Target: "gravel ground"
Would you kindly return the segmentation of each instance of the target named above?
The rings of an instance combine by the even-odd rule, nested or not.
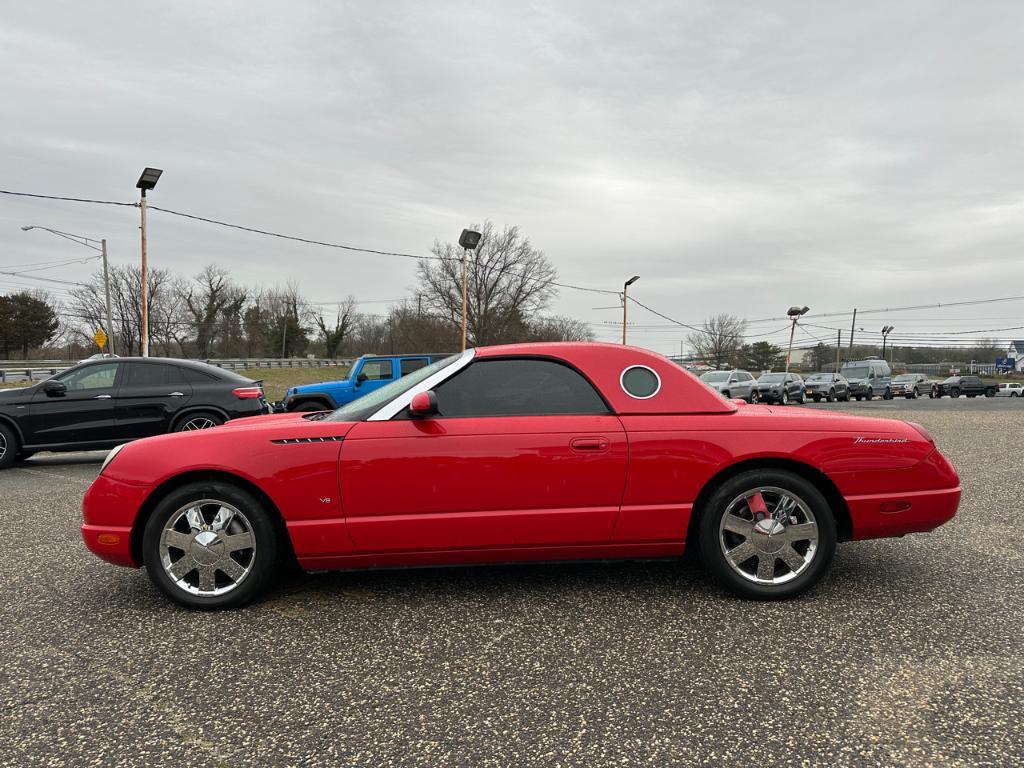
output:
[[[295,577],[263,602],[247,610],[220,614],[189,613],[156,594],[143,573],[110,566],[88,554],[78,536],[80,496],[97,472],[101,455],[39,456],[0,475],[0,649],[0,765],[209,766],[823,766],[1018,766],[1024,762],[1024,642],[1024,592],[1019,517],[1024,408],[894,407],[876,400],[872,414],[898,416],[906,410],[929,429],[961,473],[966,494],[958,518],[932,534],[840,546],[830,578],[810,596],[784,604],[757,604],[726,597],[688,563],[615,563],[336,574]]]

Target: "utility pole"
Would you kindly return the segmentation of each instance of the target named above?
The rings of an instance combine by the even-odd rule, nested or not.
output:
[[[469,249],[464,247],[463,251],[462,274],[462,307],[461,330],[461,351],[465,352],[467,345],[467,301],[468,279],[468,257]]]
[[[841,335],[842,331],[838,329],[837,334],[837,339],[836,362],[835,373],[838,374],[840,370],[840,359],[841,339]]]
[[[142,357],[149,357],[149,332],[148,277],[147,239],[146,222],[146,191],[154,188],[163,171],[158,169],[148,167],[143,170],[136,186],[141,192],[139,205],[141,218],[141,285],[140,289],[141,303],[141,337],[140,344]]]
[[[282,345],[281,352],[281,358],[286,358],[286,347],[287,329],[288,317],[287,310],[283,317]]]
[[[148,270],[147,247],[146,218],[146,190],[142,188],[140,201],[141,223],[141,308],[141,357],[149,357],[149,327],[148,304]]]
[[[627,317],[628,295],[628,287],[640,278],[636,275],[624,282],[624,286],[622,295],[623,309],[622,343],[626,346],[627,340]]]
[[[857,308],[855,308],[853,312],[853,317],[851,325],[851,329],[849,349],[850,348],[852,352],[854,341],[854,334],[856,323]]]
[[[468,312],[467,308],[468,274],[468,252],[477,248],[482,237],[481,233],[465,228],[460,235],[459,244],[463,249],[462,274],[462,303],[461,344],[463,353],[467,346],[467,324]]]
[[[114,338],[114,334],[112,322],[111,303],[109,279],[108,267],[107,242],[105,238],[101,240],[105,295],[105,305],[108,336],[108,351],[111,355],[115,354]]]
[[[788,374],[790,366],[793,341],[795,332],[795,328],[799,318],[808,312],[810,308],[806,306],[802,307],[793,306],[788,310],[787,315],[792,318],[791,332],[787,354],[785,372]]]

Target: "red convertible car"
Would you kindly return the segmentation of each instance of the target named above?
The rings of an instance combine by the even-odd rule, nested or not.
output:
[[[157,436],[112,450],[84,499],[83,537],[90,551],[115,564],[146,568],[151,580],[171,598],[190,607],[214,609],[241,605],[257,597],[271,582],[279,560],[293,557],[307,570],[576,559],[679,557],[686,545],[696,546],[709,572],[731,590],[749,598],[774,599],[800,594],[823,577],[839,541],[884,537],[931,530],[954,517],[961,493],[957,474],[922,427],[904,422],[728,401],[668,359],[645,350],[609,344],[567,343],[479,348],[435,362],[332,412],[283,414],[237,420],[205,431]]]

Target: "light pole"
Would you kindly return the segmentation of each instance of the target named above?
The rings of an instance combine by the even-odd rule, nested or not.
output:
[[[20,227],[24,231],[39,230],[46,231],[94,250],[100,251],[103,265],[105,300],[106,329],[108,337],[107,347],[110,354],[115,354],[114,347],[114,332],[112,322],[107,250],[106,239],[96,240],[96,239],[64,232],[41,226],[30,225]],[[100,246],[92,245],[96,242],[100,242]]]
[[[795,332],[795,328],[799,318],[808,312],[810,308],[806,306],[802,307],[793,306],[787,311],[787,315],[792,318],[791,332],[787,354],[786,363],[786,373],[788,373],[790,366],[793,341]]]
[[[148,278],[147,244],[146,221],[146,191],[154,188],[163,171],[159,169],[146,167],[141,174],[136,186],[140,190],[141,242],[141,333],[140,345],[142,357],[149,357]]]
[[[627,317],[628,295],[628,287],[639,279],[639,275],[635,275],[624,282],[623,295],[622,293],[623,307],[623,317],[622,340],[624,346],[627,342]]]
[[[888,325],[882,327],[881,331],[883,338],[882,359],[885,360],[887,340],[888,335],[894,330],[893,326]]]
[[[464,228],[459,239],[459,244],[463,249],[462,276],[462,311],[461,334],[461,347],[464,352],[467,345],[467,296],[468,274],[468,254],[470,250],[476,249],[479,244],[481,237],[481,233]]]

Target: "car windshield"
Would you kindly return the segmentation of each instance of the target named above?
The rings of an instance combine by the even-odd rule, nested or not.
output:
[[[914,381],[917,377],[914,375],[904,374],[896,376],[893,380],[895,382],[903,382]]]
[[[811,376],[807,377],[805,381],[811,382],[822,381],[830,381],[832,377],[832,374],[827,374],[819,373],[817,374],[812,374]]]
[[[728,381],[730,375],[728,372],[715,371],[706,373],[700,377],[702,381],[709,383],[715,383]]]
[[[955,383],[959,381],[961,377],[954,376],[948,377],[950,378],[945,379],[943,383]]]
[[[777,373],[775,374],[768,374],[761,376],[758,380],[759,383],[780,383],[784,381],[786,375],[783,373]]]
[[[428,365],[413,372],[341,407],[324,418],[329,421],[361,421],[374,413],[384,405],[406,392],[438,371],[454,363],[462,355],[453,355]]]
[[[844,368],[842,372],[845,377],[854,379],[867,378],[868,374],[868,368],[865,366],[860,366],[858,367]]]

